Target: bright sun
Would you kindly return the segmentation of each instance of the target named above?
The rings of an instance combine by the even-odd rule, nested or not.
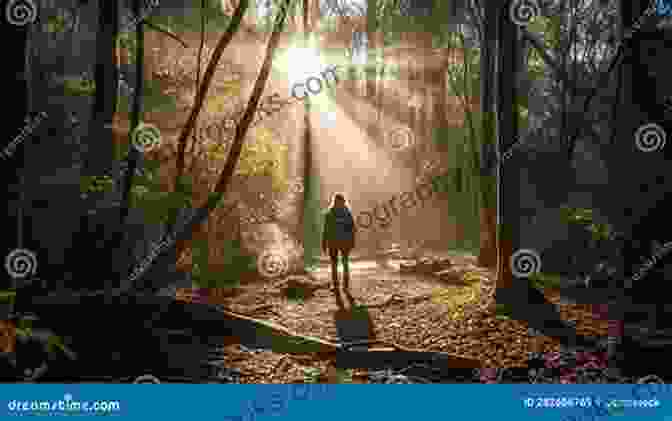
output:
[[[308,47],[297,46],[288,48],[277,61],[278,69],[285,73],[289,81],[289,88],[297,83],[303,83],[307,78],[317,75],[328,67],[328,63],[322,58],[317,47],[311,42]]]

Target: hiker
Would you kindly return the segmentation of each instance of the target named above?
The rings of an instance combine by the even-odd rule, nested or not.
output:
[[[338,193],[333,196],[330,207],[325,216],[325,222],[322,241],[322,250],[331,258],[331,270],[333,285],[332,289],[337,292],[339,287],[338,280],[338,255],[340,253],[344,274],[343,278],[345,291],[349,290],[349,255],[355,244],[355,236],[357,229],[352,215],[343,194]]]

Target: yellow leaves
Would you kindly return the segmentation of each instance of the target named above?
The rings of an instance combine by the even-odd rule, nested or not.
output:
[[[207,153],[209,158],[213,159],[217,159],[217,160],[226,158],[227,153],[226,153],[228,144],[224,143],[212,143],[205,146],[205,150]]]
[[[261,144],[263,146],[265,143],[270,142],[273,140],[273,133],[269,129],[261,127],[258,127],[253,129],[253,135],[255,138],[257,142],[257,144]]]
[[[225,81],[220,84],[218,84],[218,88],[222,90],[222,94],[226,96],[236,96],[240,95],[241,89],[241,84],[239,80],[228,80],[230,81]]]
[[[481,293],[479,284],[475,284],[464,287],[459,287],[441,288],[437,290],[432,301],[447,307],[449,311],[449,317],[453,320],[455,320],[463,317],[465,308],[469,304],[476,302],[480,298]]]
[[[207,98],[204,105],[204,109],[207,113],[215,115],[218,114],[223,114],[227,112],[227,107],[231,102],[233,97],[239,97],[241,90],[241,84],[239,80],[230,80],[228,81],[218,82],[217,86],[212,95]]]
[[[222,95],[219,95],[206,98],[204,106],[204,110],[209,114],[215,115],[218,114],[222,114],[226,112],[226,108],[230,100],[229,96]]]

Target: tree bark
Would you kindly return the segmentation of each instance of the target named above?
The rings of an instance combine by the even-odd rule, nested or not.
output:
[[[96,59],[94,74],[95,84],[95,96],[83,172],[84,176],[116,175],[116,168],[114,158],[114,139],[113,126],[118,100],[118,85],[119,81],[117,40],[119,33],[119,0],[114,0],[99,2]],[[109,246],[114,232],[121,229],[117,224],[117,219],[111,227],[106,226],[108,222],[104,215],[99,214],[90,217],[86,215],[82,217],[82,224],[86,233],[82,247],[88,247],[98,241],[102,241]],[[113,279],[118,278],[108,248],[104,247],[105,257],[101,256],[101,260],[107,265],[104,284],[106,290],[111,291],[114,285]],[[89,278],[100,279],[99,268],[88,267],[86,273],[79,274],[78,278]]]
[[[220,39],[213,52],[212,57],[205,72],[189,117],[178,138],[178,150],[176,166],[176,175],[174,183],[174,187],[176,191],[179,187],[180,179],[183,175],[184,171],[187,139],[194,129],[210,85],[212,81],[218,63],[224,51],[238,31],[244,16],[249,6],[249,0],[241,0],[237,8],[233,14],[231,23]],[[178,261],[188,245],[188,241],[184,240],[178,240],[176,247],[176,258]],[[166,228],[168,234],[174,226],[174,222]]]
[[[482,131],[483,135],[481,157],[481,165],[484,170],[481,176],[481,186],[480,191],[481,195],[480,222],[480,247],[478,259],[478,265],[494,269],[497,265],[497,214],[496,193],[493,188],[496,181],[494,163],[495,152],[494,125],[494,98],[495,88],[494,71],[495,67],[493,57],[497,31],[497,5],[492,2],[485,2],[485,19],[481,34],[483,34],[481,41],[481,109],[483,118],[482,123]]]
[[[507,7],[501,3],[496,5],[497,9],[497,62],[496,74],[498,78],[497,83],[497,135],[500,151],[506,151],[515,140],[518,133],[516,113],[516,69],[518,53],[517,26],[510,20]],[[526,285],[525,279],[514,279],[510,262],[511,257],[519,244],[518,238],[519,234],[518,219],[519,212],[518,175],[515,167],[499,165],[498,170],[499,189],[501,193],[498,205],[501,216],[499,246],[497,289],[524,289]]]
[[[9,23],[7,19],[2,19],[0,23],[0,30],[7,41],[5,54],[6,62],[1,71],[4,79],[12,89],[12,103],[4,110],[5,131],[0,144],[2,155],[1,169],[3,180],[3,185],[2,189],[4,202],[7,206],[3,219],[3,229],[1,253],[3,260],[13,250],[17,248],[17,239],[16,235],[19,199],[19,174],[22,169],[24,158],[24,145],[17,142],[16,147],[11,148],[12,143],[26,125],[24,120],[27,116],[28,108],[28,86],[26,62],[26,51],[28,43],[28,25],[20,26]],[[12,279],[7,271],[3,269],[0,282],[0,290],[7,289],[12,286]],[[6,314],[0,314],[0,319],[4,319]],[[3,11],[7,1],[3,3]],[[7,150],[9,145],[12,152]]]

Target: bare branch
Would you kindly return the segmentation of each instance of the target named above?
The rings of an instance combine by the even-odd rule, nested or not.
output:
[[[151,28],[156,31],[164,34],[180,43],[183,47],[188,48],[188,44],[178,36],[178,35],[164,27],[156,24],[152,22],[148,19],[142,21]]]

